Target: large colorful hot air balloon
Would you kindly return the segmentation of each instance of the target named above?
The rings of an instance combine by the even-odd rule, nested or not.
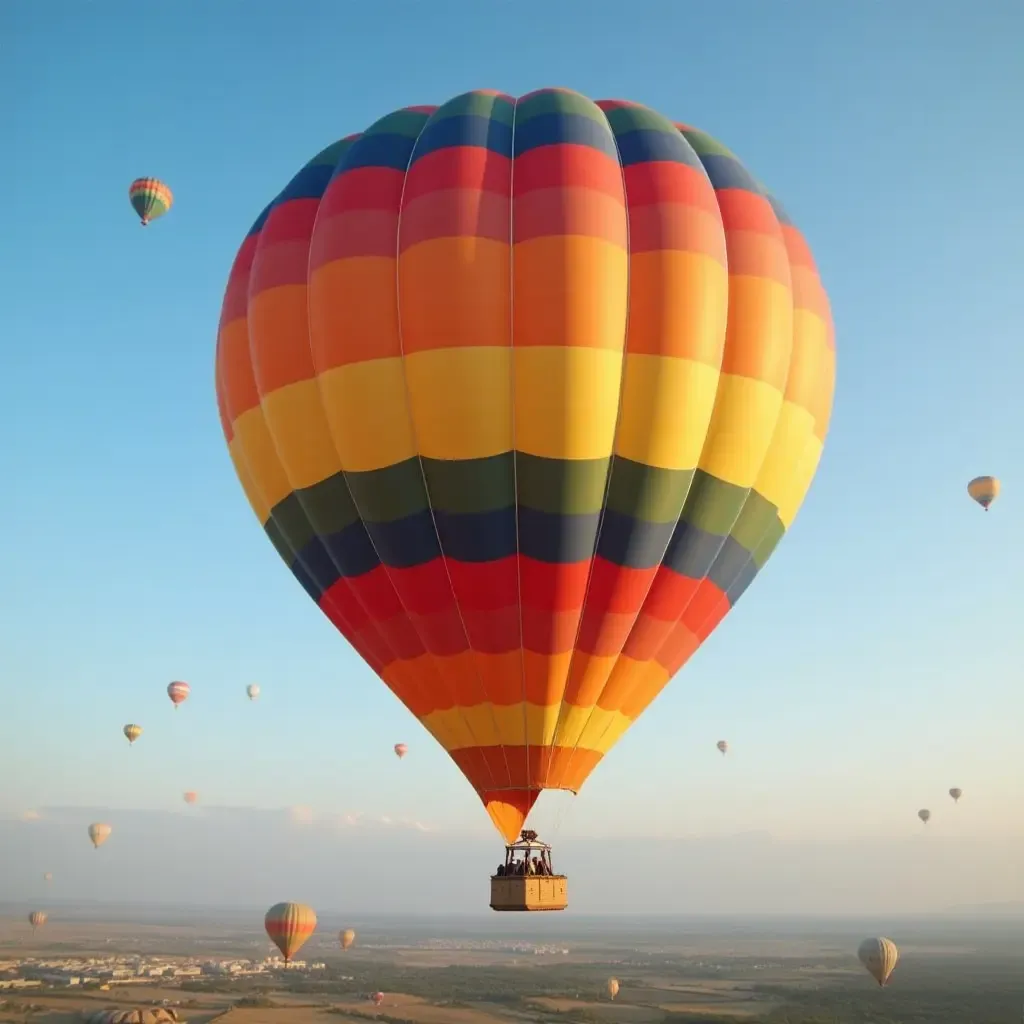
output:
[[[302,904],[286,902],[277,904],[270,908],[265,916],[265,930],[270,938],[281,952],[286,962],[290,961],[315,930],[318,918],[312,908]]]
[[[355,940],[356,934],[353,929],[346,929],[339,933],[339,940],[343,950],[348,950],[353,944]]]
[[[140,218],[141,225],[144,226],[168,212],[173,203],[173,195],[169,187],[158,179],[150,177],[135,179],[129,187],[129,198],[133,208]]]
[[[187,682],[177,681],[172,681],[167,688],[167,693],[176,711],[178,706],[188,699],[191,691],[191,687]]]
[[[899,955],[897,946],[890,939],[883,937],[865,939],[858,948],[858,957],[865,968],[878,983],[880,987],[885,986],[896,965]]]
[[[129,744],[132,745],[141,735],[143,731],[142,727],[136,724],[126,724],[123,728],[123,733],[128,740]]]
[[[999,480],[992,476],[979,476],[970,481],[967,488],[969,496],[981,506],[987,512],[991,505],[999,495],[1001,487]]]
[[[104,823],[93,823],[88,826],[88,834],[93,846],[97,849],[107,841],[112,831],[111,825]]]
[[[569,90],[545,89],[520,98],[484,91],[460,95],[442,106],[400,109],[315,156],[257,218],[234,260],[222,309],[216,365],[219,412],[236,473],[267,535],[307,593],[463,770],[507,842],[515,838],[541,790],[578,790],[602,758],[714,629],[751,583],[794,519],[819,463],[831,411],[836,359],[829,305],[808,246],[782,209],[731,153],[709,136],[632,102],[591,100]]]
[[[39,927],[45,924],[48,919],[47,913],[42,911],[34,911],[28,914],[28,920],[34,932]]]

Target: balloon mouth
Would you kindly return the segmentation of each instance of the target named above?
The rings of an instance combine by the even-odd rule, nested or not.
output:
[[[481,798],[492,821],[507,843],[512,843],[518,838],[527,817],[537,800],[541,791],[537,789],[511,789],[507,790],[487,791],[481,793]]]

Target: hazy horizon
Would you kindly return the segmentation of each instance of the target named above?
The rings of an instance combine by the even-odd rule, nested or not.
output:
[[[198,808],[180,812],[99,808],[42,808],[36,820],[0,819],[0,846],[10,852],[0,884],[0,901],[88,899],[103,902],[195,904],[226,907],[264,907],[280,900],[304,901],[324,911],[487,914],[487,878],[502,854],[502,846],[483,833],[424,831],[415,823],[346,816],[295,816],[294,809]],[[554,844],[556,868],[570,875],[570,907],[592,914],[895,915],[1024,902],[1020,843],[941,834],[921,826],[918,834],[891,837],[784,839],[762,831],[687,837],[562,835]],[[93,851],[85,832],[92,820],[107,820],[115,830],[105,845]],[[43,871],[54,872],[52,884],[42,881]]]

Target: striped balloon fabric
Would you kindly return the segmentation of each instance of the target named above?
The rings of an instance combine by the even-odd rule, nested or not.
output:
[[[168,186],[156,178],[148,177],[136,179],[129,187],[129,200],[135,212],[139,215],[142,226],[146,226],[149,222],[163,216],[171,207],[173,203],[173,194]]]
[[[290,961],[313,933],[317,925],[317,917],[312,908],[302,904],[287,902],[277,904],[270,908],[265,916],[265,929],[271,940],[281,952],[286,962]]]
[[[568,90],[544,89],[520,98],[480,90],[440,106],[402,108],[315,156],[258,217],[235,258],[223,304],[216,365],[218,405],[235,470],[268,537],[307,593],[458,764],[507,839],[514,837],[542,789],[578,787],[743,594],[791,524],[818,466],[831,410],[836,359],[829,305],[806,242],[782,210],[730,152],[707,135],[631,102],[593,101]]]

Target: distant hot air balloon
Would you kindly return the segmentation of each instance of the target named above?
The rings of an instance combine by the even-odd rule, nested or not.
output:
[[[1001,485],[999,480],[992,476],[979,476],[970,481],[967,488],[969,496],[979,504],[986,512],[1000,494]]]
[[[167,693],[177,711],[178,706],[188,699],[191,691],[191,687],[187,682],[177,681],[172,681],[167,688]]]
[[[111,825],[104,823],[93,823],[88,826],[88,835],[94,846],[97,849],[107,841],[112,831]]]
[[[265,927],[267,934],[281,952],[286,962],[290,961],[316,929],[317,917],[312,908],[302,904],[286,902],[277,904],[270,908],[265,917]]]
[[[885,986],[896,965],[899,954],[897,946],[890,939],[883,937],[865,939],[858,948],[858,957],[865,968],[878,983],[880,987]]]
[[[407,744],[403,743],[396,743],[393,750],[400,760],[405,756],[408,750]]]
[[[145,177],[134,180],[129,187],[129,197],[132,207],[139,216],[143,227],[151,221],[163,216],[171,207],[173,203],[173,195],[169,187],[160,180],[150,177]]]
[[[340,933],[339,938],[342,949],[347,950],[352,946],[355,940],[356,934],[353,929],[345,929]]]
[[[126,724],[123,728],[123,733],[128,740],[129,744],[131,745],[136,741],[143,731],[142,727],[136,724]]]
[[[261,689],[258,684],[249,684],[245,690],[250,701],[255,701],[260,697]]]
[[[34,931],[46,923],[48,916],[46,912],[40,911],[34,911],[28,914],[28,920],[33,930]]]
[[[51,882],[53,879],[53,874],[50,872],[45,872],[42,879],[46,882]]]
[[[962,789],[958,787],[954,787],[949,789],[949,794],[956,804],[962,796]]]
[[[609,978],[606,984],[606,988],[610,999],[614,1000],[616,997],[620,989],[619,981],[615,977]]]
[[[384,996],[382,992],[377,992],[372,995],[371,999],[375,1006],[380,1006],[384,1000]]]
[[[728,750],[728,744],[726,740],[721,740],[717,742],[716,746],[723,756],[727,754]]]
[[[198,799],[198,793],[195,791],[185,791],[183,795],[184,802],[189,805],[193,805],[197,803]]]
[[[921,821],[925,824],[929,822],[931,815],[930,809],[922,809],[918,811],[918,816]]]
[[[827,433],[834,387],[835,348],[829,303],[804,238],[780,206],[730,152],[710,136],[627,100],[592,101],[566,89],[543,89],[518,98],[490,91],[465,92],[442,106],[400,109],[316,155],[256,219],[230,270],[217,338],[216,387],[223,431],[242,488],[279,555],[331,622],[458,764],[507,842],[514,841],[542,790],[576,790],[727,614],[788,531],[814,477]]]

